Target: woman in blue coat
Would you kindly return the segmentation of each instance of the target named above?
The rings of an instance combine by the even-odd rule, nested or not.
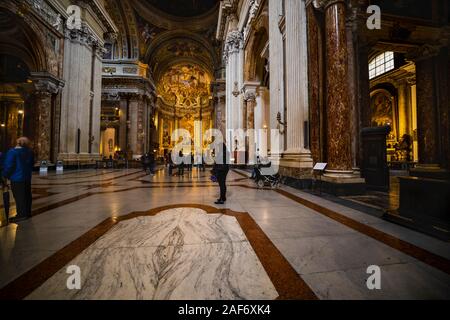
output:
[[[22,137],[17,140],[17,146],[9,150],[6,155],[3,165],[3,176],[11,181],[11,187],[16,204],[17,214],[15,221],[19,221],[27,219],[31,217],[32,194],[31,187],[32,172],[34,164],[34,156],[32,151],[29,147],[30,140],[26,137]]]

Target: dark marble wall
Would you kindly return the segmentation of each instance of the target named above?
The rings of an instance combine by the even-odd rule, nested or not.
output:
[[[437,132],[437,115],[436,111],[437,107],[437,103],[435,87],[435,56],[427,59],[421,60],[416,62],[417,96],[418,141],[419,161],[420,164],[439,164],[439,148]]]
[[[450,169],[450,120],[449,115],[450,107],[449,84],[450,71],[449,66],[449,52],[448,48],[442,49],[438,58],[438,64],[437,69],[438,73],[438,87],[437,89],[439,94],[438,103],[438,109],[439,127],[438,131],[440,142],[440,164],[442,168]]]
[[[368,47],[364,42],[359,41],[357,46],[355,46],[356,53],[355,51],[357,74],[358,79],[357,82],[357,106],[359,115],[358,121],[358,125],[360,129],[364,128],[366,127],[370,127],[370,87],[368,67]],[[360,143],[357,144],[358,150],[358,158],[356,162],[358,166],[362,163],[363,153],[363,145]],[[358,136],[358,142],[362,141],[361,140],[360,131],[359,129]]]

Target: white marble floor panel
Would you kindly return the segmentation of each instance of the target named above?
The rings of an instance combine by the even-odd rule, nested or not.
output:
[[[78,265],[81,270],[81,290],[69,290],[66,285],[67,277],[66,268],[62,269],[31,294],[27,299],[275,299],[278,294],[238,223],[234,217],[218,214],[206,214],[203,210],[191,208],[180,208],[163,211],[152,217],[146,216],[120,222],[67,265]]]

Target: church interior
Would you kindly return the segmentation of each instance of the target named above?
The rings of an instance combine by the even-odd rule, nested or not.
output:
[[[31,218],[20,222],[7,221],[16,215],[15,195],[0,207],[0,299],[115,300],[286,300],[419,300],[450,299],[450,2],[444,0],[7,0],[0,2],[0,136],[2,160],[20,137],[28,137],[34,158]],[[213,165],[204,160],[216,138],[217,132],[230,154],[226,201],[215,205],[220,186],[210,178]],[[76,266],[82,277],[70,288],[68,268]],[[145,157],[153,158],[154,172],[142,170]],[[259,176],[261,163],[268,164],[271,174]],[[369,270],[375,265],[381,277],[373,282]],[[173,161],[175,155],[184,156],[181,166]],[[10,187],[4,177],[3,192]]]

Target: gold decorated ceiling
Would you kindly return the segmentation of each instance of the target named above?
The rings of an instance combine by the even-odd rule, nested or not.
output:
[[[208,73],[198,66],[189,64],[180,64],[168,68],[161,78],[157,86],[158,95],[166,106],[175,107],[179,112],[186,113],[195,113],[199,108],[208,106],[211,95],[210,86],[211,79]]]

